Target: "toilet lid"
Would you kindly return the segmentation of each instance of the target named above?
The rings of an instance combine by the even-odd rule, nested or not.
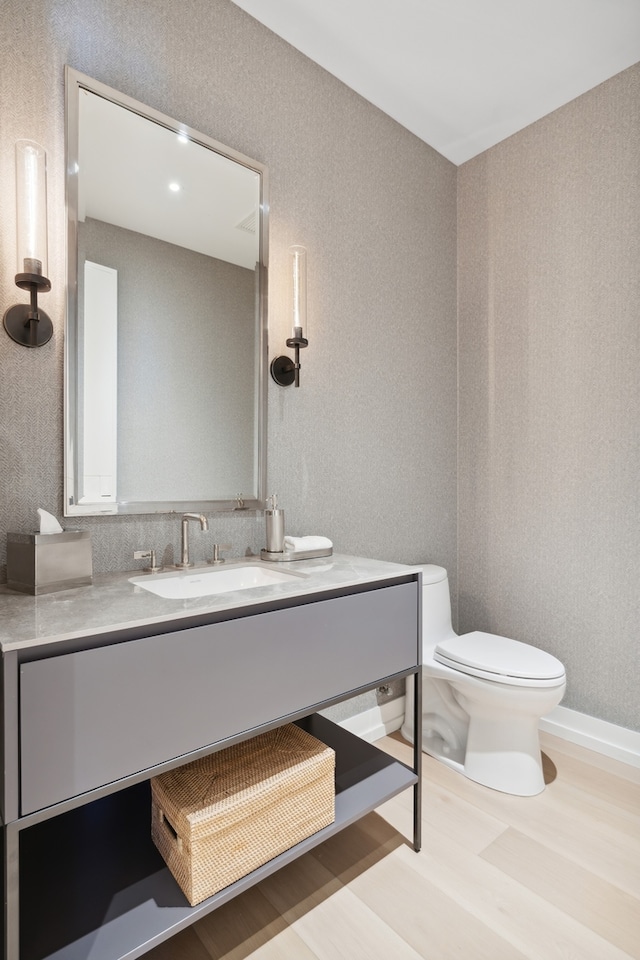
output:
[[[532,646],[506,637],[476,631],[462,636],[450,637],[437,645],[434,654],[435,660],[456,670],[475,676],[491,679],[499,682],[516,684],[537,681],[542,685],[552,685],[564,681],[565,673],[562,663],[549,653]]]

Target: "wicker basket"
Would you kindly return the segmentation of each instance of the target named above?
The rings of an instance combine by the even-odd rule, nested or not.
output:
[[[335,817],[334,751],[294,724],[289,724],[188,764],[152,779],[152,839],[192,907],[334,821]]]

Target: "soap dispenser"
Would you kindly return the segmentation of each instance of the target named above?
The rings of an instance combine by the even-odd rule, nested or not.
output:
[[[269,553],[282,553],[284,549],[284,510],[277,508],[277,494],[273,494],[266,500],[268,507],[265,511],[266,531],[266,551]]]

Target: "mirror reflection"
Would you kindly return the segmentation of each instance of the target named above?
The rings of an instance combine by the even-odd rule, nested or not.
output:
[[[68,68],[67,77],[69,252],[69,297],[67,321],[66,514],[140,513],[233,507],[240,496],[247,507],[261,505],[264,495],[265,382],[266,172],[262,166]]]

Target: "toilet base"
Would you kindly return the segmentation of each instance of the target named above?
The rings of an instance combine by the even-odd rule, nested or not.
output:
[[[535,796],[545,789],[538,730],[538,720],[525,717],[509,717],[508,722],[474,715],[469,726],[464,768],[465,775],[472,780],[496,790],[516,796]]]
[[[516,749],[498,748],[491,750],[474,751],[467,743],[466,755],[461,751],[450,751],[439,736],[424,737],[422,746],[423,752],[473,781],[494,790],[516,796],[534,796],[544,791],[545,787],[540,750],[538,743],[537,727],[535,733],[535,744],[528,750],[523,750],[521,739]],[[411,729],[405,724],[401,730],[402,737],[412,744],[413,738]]]
[[[521,688],[504,685],[499,688],[503,708],[496,712],[494,700],[496,689],[488,687],[485,681],[467,677],[460,684],[454,675],[446,685],[456,701],[444,703],[442,673],[448,668],[437,668],[440,677],[434,677],[423,669],[423,751],[469,779],[491,789],[515,796],[536,796],[545,790],[538,730],[539,718],[549,712],[561,698],[564,688],[535,690],[528,688],[526,699]],[[400,732],[408,742],[413,743],[413,691],[407,683],[405,719]],[[466,717],[466,724],[456,712],[462,707],[462,717]],[[537,702],[531,705],[532,694]]]

